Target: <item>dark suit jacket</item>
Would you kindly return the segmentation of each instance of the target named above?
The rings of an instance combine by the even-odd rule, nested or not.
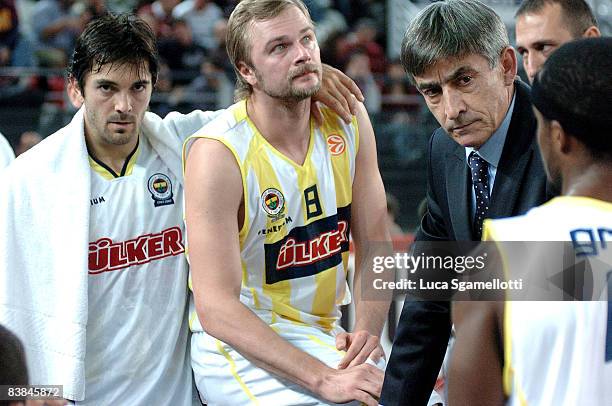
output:
[[[414,406],[426,405],[442,363],[450,333],[450,302],[440,302],[405,300],[387,369],[380,403],[385,406],[405,405]],[[488,218],[498,218],[518,215],[549,200],[553,194],[546,181],[546,177],[536,140],[536,123],[529,98],[529,87],[518,80],[515,84],[516,99],[513,113],[495,178]],[[471,186],[464,148],[451,139],[443,129],[439,128],[433,134],[430,140],[428,154],[427,212],[416,235],[416,241],[473,241],[470,210],[471,198]]]

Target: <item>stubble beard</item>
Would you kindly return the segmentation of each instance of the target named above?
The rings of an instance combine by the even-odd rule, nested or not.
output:
[[[280,100],[284,102],[293,103],[302,101],[316,94],[321,89],[321,70],[320,66],[313,65],[309,65],[298,70],[290,74],[287,79],[286,85],[279,89],[273,89],[267,86],[266,81],[256,71],[256,78],[261,84],[262,90],[270,97]],[[317,82],[309,87],[298,87],[294,85],[294,79],[307,71],[314,71],[317,75]]]
[[[101,133],[102,138],[107,144],[119,146],[126,145],[136,137],[138,137],[140,129],[140,124],[142,121],[143,117],[138,117],[129,115],[124,118],[123,116],[115,117],[110,117]],[[115,120],[119,121],[129,120],[133,122],[132,129],[112,131],[110,127],[112,124],[109,122]]]

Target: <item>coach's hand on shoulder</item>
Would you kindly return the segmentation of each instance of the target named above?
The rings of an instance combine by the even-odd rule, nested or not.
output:
[[[339,370],[349,367],[362,364],[369,358],[375,363],[385,356],[384,351],[377,336],[371,335],[368,331],[363,330],[350,333],[345,332],[339,333],[336,337],[336,349],[347,352],[338,365]]]
[[[381,391],[384,378],[384,372],[373,365],[367,364],[362,364],[356,366],[340,370],[330,369],[330,372],[323,377],[317,391],[318,395],[329,401],[336,403],[345,403],[353,401],[359,401],[368,406],[377,406]]]
[[[356,114],[356,109],[358,101],[364,102],[364,96],[355,82],[339,70],[322,63],[322,74],[321,89],[311,98],[312,102],[311,111],[319,125],[323,125],[323,118],[316,102],[322,103],[337,113],[347,124],[351,122],[353,114]]]

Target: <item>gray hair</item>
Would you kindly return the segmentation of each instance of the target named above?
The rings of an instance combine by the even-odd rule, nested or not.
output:
[[[506,28],[500,17],[491,8],[476,0],[446,0],[433,3],[425,8],[410,22],[403,39],[401,49],[401,63],[411,79],[424,73],[426,69],[443,59],[461,57],[473,54],[480,55],[486,58],[491,68],[495,67],[499,61],[503,50],[510,45]]]

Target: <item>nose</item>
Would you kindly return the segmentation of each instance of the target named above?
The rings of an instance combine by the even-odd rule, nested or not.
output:
[[[132,108],[132,101],[130,95],[126,92],[119,92],[116,94],[115,103],[115,110],[119,113],[126,113],[131,112]]]
[[[449,120],[456,120],[460,115],[466,111],[466,105],[460,92],[449,88],[444,96],[444,105],[446,117]]]
[[[307,45],[303,44],[299,41],[296,47],[295,46],[296,52],[295,59],[295,63],[298,64],[307,62],[311,60],[311,50]]]
[[[537,56],[535,55],[529,55],[524,61],[524,67],[531,84],[535,76],[545,61],[545,58],[541,56]]]

